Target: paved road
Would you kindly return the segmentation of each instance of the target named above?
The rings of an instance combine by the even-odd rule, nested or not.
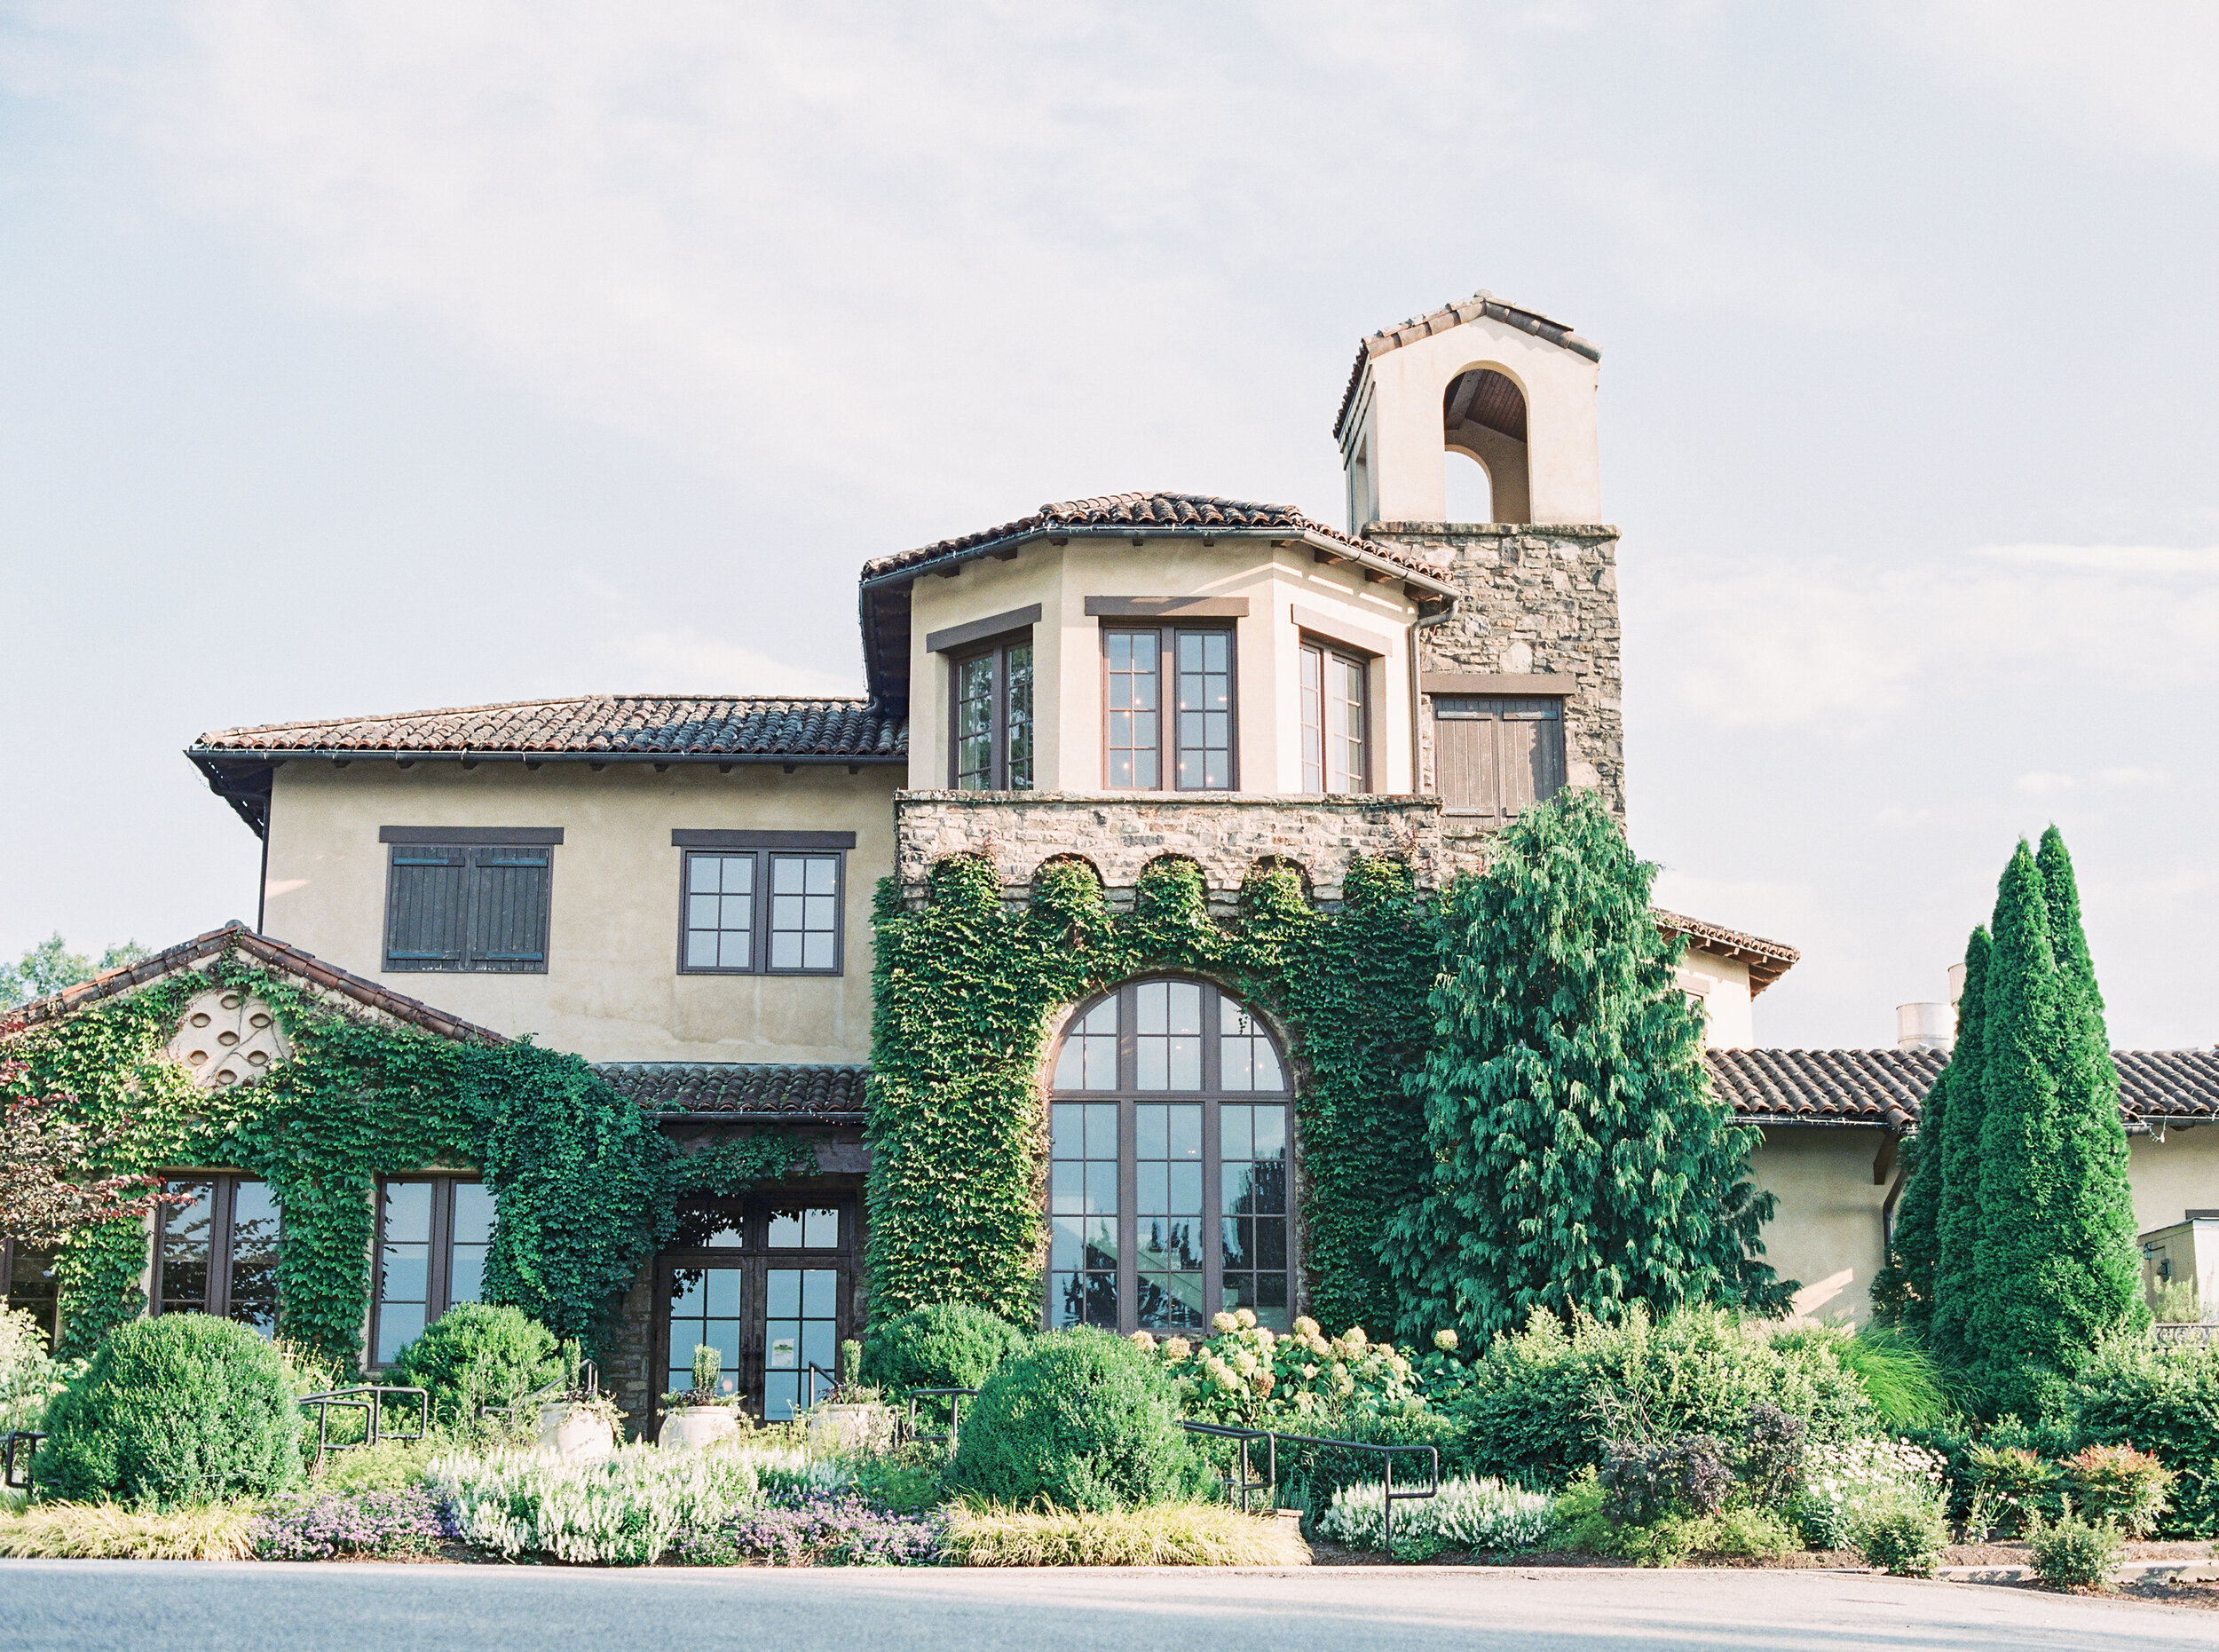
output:
[[[752,1648],[873,1652],[954,1647],[987,1652],[1399,1652],[1411,1648],[1631,1648],[1678,1652],[1782,1648],[1899,1652],[1979,1649],[2166,1652],[2219,1646],[2219,1614],[2153,1605],[2106,1603],[1994,1587],[1808,1572],[1454,1571],[1384,1568],[1254,1572],[1180,1570],[573,1570],[505,1567],[0,1561],[0,1648],[99,1652],[192,1647],[241,1652],[415,1652],[419,1648],[525,1652]]]

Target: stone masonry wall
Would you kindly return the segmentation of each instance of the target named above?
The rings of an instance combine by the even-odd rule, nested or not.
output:
[[[1130,890],[1148,862],[1165,855],[1184,856],[1199,863],[1213,905],[1230,905],[1258,860],[1276,858],[1300,866],[1317,900],[1337,903],[1348,866],[1360,855],[1389,855],[1406,859],[1421,885],[1438,885],[1465,866],[1476,866],[1477,847],[1454,847],[1443,831],[1440,799],[1411,796],[1314,797],[1236,795],[1137,798],[1130,794],[990,794],[915,790],[896,794],[897,873],[904,896],[921,897],[931,866],[950,855],[979,854],[991,860],[1012,891],[1025,888],[1044,861],[1075,855],[1091,861],[1110,891]]]
[[[1607,526],[1370,524],[1365,534],[1420,556],[1460,586],[1462,594],[1449,620],[1420,629],[1420,672],[1565,676],[1579,684],[1564,706],[1568,784],[1597,789],[1623,822],[1626,806],[1620,622],[1615,564],[1617,531]],[[1436,789],[1430,701],[1420,713],[1420,789]]]

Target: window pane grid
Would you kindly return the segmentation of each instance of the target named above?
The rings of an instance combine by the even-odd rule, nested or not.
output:
[[[1135,1108],[1137,1314],[1140,1328],[1173,1331],[1199,1329],[1204,1325],[1203,1199],[1203,1106],[1199,1103],[1140,1103]]]
[[[771,854],[771,891],[770,934],[770,967],[775,970],[829,971],[835,967],[838,936],[839,862],[835,857]]]
[[[1179,789],[1228,789],[1232,786],[1230,632],[1183,630],[1175,633],[1177,657],[1176,772]]]
[[[1107,661],[1107,784],[1113,788],[1156,789],[1160,784],[1160,637],[1155,631],[1110,631],[1103,634]]]
[[[695,852],[687,856],[687,921],[686,958],[688,968],[746,970],[751,968],[754,919],[754,857],[751,855],[721,855]]]
[[[1051,1219],[1050,1308],[1052,1322],[1059,1327],[1084,1324],[1115,1329],[1117,1324],[1118,1105],[1115,1103],[1056,1103],[1051,1108],[1050,1215]]]
[[[836,852],[809,853],[767,850],[729,852],[688,850],[684,861],[680,968],[685,973],[840,973],[842,896],[842,858]]]
[[[1220,1109],[1220,1159],[1221,1190],[1222,1300],[1227,1311],[1249,1307],[1266,1327],[1283,1331],[1289,1324],[1286,1191],[1286,1108],[1283,1105],[1226,1104]]]
[[[964,660],[959,665],[956,710],[956,789],[992,789],[994,786],[993,742],[993,713],[995,695],[995,656],[989,653]]]

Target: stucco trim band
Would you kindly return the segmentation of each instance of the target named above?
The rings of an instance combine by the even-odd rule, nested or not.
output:
[[[1038,623],[1043,616],[1042,605],[1037,603],[1023,608],[967,622],[929,633],[926,639],[927,652],[941,652]]]
[[[1217,597],[1189,596],[1186,597],[1089,597],[1085,599],[1085,613],[1089,617],[1124,618],[1248,618],[1251,602],[1245,597]]]
[[[378,841],[384,844],[411,845],[545,846],[562,845],[565,841],[565,827],[453,827],[381,826]]]
[[[672,847],[698,850],[853,850],[857,845],[857,835],[854,832],[690,829],[672,829]]]

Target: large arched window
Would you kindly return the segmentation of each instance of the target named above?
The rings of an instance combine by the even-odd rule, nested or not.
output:
[[[1084,1008],[1067,1024],[1052,1073],[1050,1208],[1052,1232],[1045,1319],[1051,1327],[1086,1324],[1124,1332],[1201,1330],[1214,1312],[1248,1308],[1275,1330],[1289,1327],[1294,1264],[1288,1217],[1292,1100],[1285,1063],[1272,1035],[1251,1012],[1209,984],[1177,977],[1130,981]]]

